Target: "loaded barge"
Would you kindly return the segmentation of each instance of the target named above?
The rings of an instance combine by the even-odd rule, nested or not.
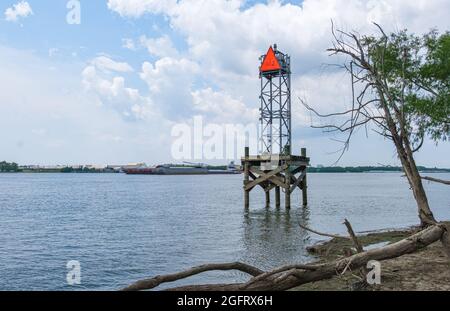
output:
[[[179,166],[167,164],[165,165],[160,165],[153,167],[146,167],[146,166],[135,168],[131,168],[123,169],[124,172],[129,175],[229,175],[240,174],[243,172],[236,168],[233,162],[228,165],[226,169],[212,169],[206,165],[184,166]]]

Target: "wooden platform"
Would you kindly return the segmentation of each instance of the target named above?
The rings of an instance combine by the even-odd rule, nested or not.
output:
[[[262,188],[265,192],[266,198],[266,205],[270,207],[270,191],[275,188],[275,203],[276,207],[280,207],[280,201],[281,189],[285,194],[285,202],[286,208],[291,208],[291,195],[297,188],[302,190],[303,205],[307,206],[307,170],[310,160],[306,155],[306,149],[302,148],[302,155],[298,156],[294,155],[284,156],[286,155],[265,155],[249,156],[249,148],[245,148],[245,156],[241,160],[244,171],[244,206],[249,209],[249,195],[252,189],[258,186]]]

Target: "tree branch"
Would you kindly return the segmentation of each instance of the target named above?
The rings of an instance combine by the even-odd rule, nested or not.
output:
[[[424,179],[422,180],[426,180],[430,181],[444,184],[449,185],[450,185],[450,181],[434,178],[432,177],[425,176],[420,178]]]
[[[123,291],[132,291],[147,290],[152,289],[164,283],[172,282],[190,277],[204,272],[211,271],[217,271],[236,270],[244,272],[253,276],[257,276],[265,272],[250,265],[238,262],[234,262],[231,263],[207,264],[195,267],[178,273],[158,276],[151,278],[139,281],[123,289]]]
[[[364,250],[357,237],[356,236],[350,223],[346,218],[344,222],[344,223],[347,228],[349,234],[353,242],[358,253],[360,253],[364,252]]]
[[[321,236],[329,237],[333,238],[344,239],[349,239],[349,237],[332,234],[324,233],[311,229],[298,223],[299,227],[305,230]]]

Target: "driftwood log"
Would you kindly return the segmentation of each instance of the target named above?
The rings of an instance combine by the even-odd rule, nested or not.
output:
[[[264,272],[257,268],[241,263],[213,264],[209,264],[193,268],[174,274],[159,276],[139,281],[123,289],[126,291],[148,290],[153,289],[162,284],[179,280],[207,271],[220,270],[238,270],[247,273],[253,277],[246,283],[222,284],[191,285],[171,288],[172,291],[279,291],[288,290],[301,285],[312,282],[331,278],[334,276],[350,271],[366,267],[367,263],[372,260],[376,260],[381,261],[394,258],[417,251],[437,241],[441,240],[447,254],[450,259],[450,253],[448,228],[443,224],[439,223],[431,226],[407,238],[392,244],[379,248],[361,252],[351,256],[331,262],[316,264],[287,265],[268,272]]]

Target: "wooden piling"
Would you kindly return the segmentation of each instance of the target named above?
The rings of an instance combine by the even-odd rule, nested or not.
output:
[[[266,203],[266,207],[270,207],[270,190],[265,190]]]
[[[290,209],[291,207],[291,193],[290,189],[291,181],[291,174],[288,167],[286,170],[285,175],[286,180],[285,199],[285,207],[286,209]]]
[[[308,205],[307,190],[308,186],[307,185],[307,174],[305,174],[305,175],[302,182],[302,196],[303,206],[307,206]],[[302,148],[301,151],[301,156],[306,157],[307,155],[307,150],[306,148]],[[308,168],[305,168],[305,172],[306,170]]]
[[[249,147],[245,147],[245,153],[244,172],[244,188],[249,182]],[[244,190],[244,205],[247,210],[249,207],[249,196],[250,190]]]
[[[275,204],[278,209],[281,205],[280,196],[280,187],[278,186],[276,187],[275,188]]]

